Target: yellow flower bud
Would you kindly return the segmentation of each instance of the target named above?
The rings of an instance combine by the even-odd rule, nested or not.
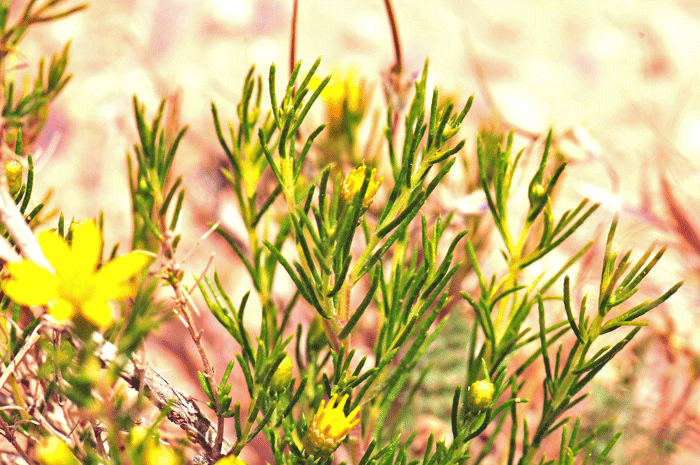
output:
[[[360,408],[359,406],[346,416],[343,409],[348,398],[347,394],[343,397],[338,405],[334,406],[338,396],[334,394],[325,406],[322,401],[311,423],[307,432],[305,444],[307,451],[314,455],[328,455],[335,451],[339,446],[353,427],[359,422],[359,419],[355,418]]]
[[[133,463],[137,463],[143,465],[179,465],[183,462],[181,453],[177,450],[159,441],[159,435],[155,432],[151,432],[148,428],[138,425],[136,425],[131,428],[129,435],[129,442],[131,446],[131,456]]]
[[[342,199],[346,202],[351,201],[360,191],[365,178],[366,168],[365,164],[357,167],[347,174],[343,183],[341,191]],[[377,193],[379,188],[383,181],[383,176],[376,180],[376,169],[372,169],[370,176],[369,183],[366,190],[363,202],[363,207],[368,208],[372,202]]]
[[[79,465],[79,462],[67,444],[57,437],[53,436],[49,436],[44,438],[37,446],[35,452],[35,457],[38,462],[43,465]]]
[[[139,425],[135,425],[130,431],[130,444],[135,447],[145,441],[148,436],[148,429],[143,427]]]
[[[485,379],[472,383],[467,393],[467,406],[473,410],[479,410],[487,408],[491,405],[495,391],[495,386],[489,380]]]
[[[274,393],[278,393],[284,391],[288,387],[291,380],[291,376],[293,364],[292,359],[288,354],[278,366],[272,377],[270,385],[271,391]]]
[[[163,444],[157,444],[151,447],[147,447],[144,458],[144,465],[178,465],[182,463],[181,458],[172,448]]]
[[[22,185],[23,173],[23,168],[22,164],[17,161],[13,159],[6,160],[5,168],[5,172],[8,184],[10,194],[14,197],[19,191]]]

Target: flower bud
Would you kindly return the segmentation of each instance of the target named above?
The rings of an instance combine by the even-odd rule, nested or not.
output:
[[[472,383],[467,393],[466,405],[472,410],[481,410],[487,408],[491,405],[495,391],[495,386],[488,379],[484,379]]]
[[[5,173],[7,180],[10,194],[14,197],[19,191],[22,185],[23,173],[23,168],[22,164],[17,161],[13,159],[8,159],[5,164]]]
[[[79,465],[78,461],[67,444],[57,437],[53,436],[45,437],[36,447],[35,457],[38,462],[43,465]]]
[[[142,426],[138,425],[134,425],[130,431],[129,439],[132,446],[136,446],[147,440],[148,436],[148,429]]]
[[[176,453],[174,449],[163,444],[157,444],[150,447],[147,447],[144,458],[144,465],[178,465],[182,463],[181,457]]]
[[[530,189],[529,195],[532,203],[540,202],[546,198],[547,192],[546,187],[541,184],[534,184]]]
[[[280,393],[287,389],[291,380],[291,376],[293,364],[292,359],[288,354],[278,366],[271,379],[270,388],[273,393]]]
[[[347,174],[343,183],[341,191],[342,199],[346,202],[350,202],[361,190],[365,178],[366,168],[365,164],[357,167]],[[376,169],[372,169],[368,185],[363,200],[363,208],[368,208],[374,199],[380,186],[383,181],[383,176],[376,180]]]

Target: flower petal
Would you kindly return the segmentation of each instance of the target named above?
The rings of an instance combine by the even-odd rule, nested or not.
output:
[[[72,241],[72,247],[73,257],[76,268],[87,271],[94,271],[97,265],[102,245],[102,241],[100,232],[93,221],[87,220],[73,226]]]
[[[49,301],[57,298],[57,278],[47,270],[29,261],[25,261],[17,263],[10,263],[6,265],[7,270],[11,276],[3,282],[2,288],[5,294],[12,300],[19,304],[29,306],[42,305],[46,305]]]
[[[148,263],[151,259],[150,255],[144,252],[132,252],[116,258],[103,266],[96,274],[95,281],[99,289],[106,287],[118,285],[129,279],[141,271]]]
[[[101,299],[105,301],[120,301],[135,295],[137,291],[137,287],[132,283],[122,283],[118,284],[114,283],[109,283],[107,284],[103,284],[98,287],[94,296],[95,299]]]
[[[65,321],[71,319],[75,313],[76,309],[70,302],[66,300],[60,299],[53,305],[49,308],[48,313],[53,317],[60,321]]]
[[[38,241],[47,259],[56,270],[65,269],[71,269],[73,266],[72,254],[67,244],[63,238],[54,232],[48,231],[44,231],[38,235]]]
[[[83,317],[97,326],[103,328],[110,326],[113,321],[112,309],[108,302],[97,299],[92,299],[84,303],[81,309],[81,313]]]

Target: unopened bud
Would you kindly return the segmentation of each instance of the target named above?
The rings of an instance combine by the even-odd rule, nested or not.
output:
[[[278,366],[272,377],[270,386],[272,393],[279,393],[284,391],[289,385],[291,378],[293,364],[292,359],[288,354]]]
[[[17,161],[13,159],[6,160],[5,168],[5,172],[8,184],[10,194],[14,197],[19,191],[22,185],[23,175],[23,168],[22,164]]]
[[[485,379],[486,380],[480,380],[472,383],[467,393],[467,406],[472,410],[481,410],[487,408],[491,405],[495,391],[495,386],[490,381]]]
[[[53,436],[50,436],[45,438],[37,445],[35,453],[36,460],[43,465],[79,465],[78,461],[67,444],[57,437]]]

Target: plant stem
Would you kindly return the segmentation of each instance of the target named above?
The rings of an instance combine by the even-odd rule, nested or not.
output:
[[[398,28],[391,0],[384,0],[385,5],[391,29],[395,55],[395,63],[391,70],[396,74],[400,74],[403,68],[401,44],[399,36]]]
[[[508,276],[503,289],[504,291],[512,288],[517,285],[517,280],[519,273],[521,260],[525,243],[532,223],[526,222],[522,229],[518,242],[514,245],[511,237],[509,228],[507,224],[507,217],[504,212],[502,218],[505,244],[510,256],[508,262],[509,267]],[[507,320],[506,315],[509,303],[514,307],[517,301],[518,293],[514,292],[510,299],[501,299],[494,324],[497,345],[503,336],[509,323]]]
[[[573,357],[574,362],[571,369],[566,374],[556,385],[556,393],[553,393],[553,398],[549,401],[551,406],[551,412],[556,412],[569,397],[571,388],[579,376],[575,374],[575,367],[579,366],[583,363],[590,344],[586,343],[578,346]],[[519,460],[519,465],[528,465],[532,462],[551,425],[556,421],[556,417],[550,418],[542,418],[534,435],[525,455]],[[588,330],[587,341],[592,342],[600,335],[605,318],[597,314]]]
[[[289,63],[289,68],[290,76],[295,66],[296,54],[296,38],[297,20],[298,4],[298,0],[294,0],[293,5],[291,25],[291,36],[290,40]]]

